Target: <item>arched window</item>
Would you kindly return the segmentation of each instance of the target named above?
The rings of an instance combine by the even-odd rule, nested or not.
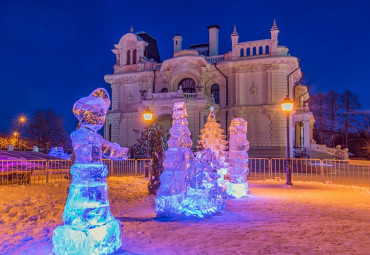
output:
[[[167,93],[168,92],[168,88],[162,88],[161,93]]]
[[[211,87],[211,95],[212,95],[214,99],[216,104],[219,104],[220,102],[220,96],[219,85],[217,84],[213,84]]]
[[[243,57],[244,55],[244,51],[243,47],[240,51],[240,57]]]
[[[253,47],[253,54],[251,55],[257,55],[257,51],[256,47]]]
[[[112,141],[112,124],[109,124],[108,133],[108,140],[111,141]]]
[[[247,48],[246,52],[246,56],[250,56],[251,55],[250,48]]]
[[[130,52],[131,53],[129,49],[127,52],[126,60],[127,58],[126,64],[129,65],[130,65],[130,60],[131,56]]]
[[[268,44],[265,48],[265,54],[269,54],[269,47]]]
[[[259,55],[262,55],[263,53],[263,47],[261,45],[259,48]]]
[[[135,64],[136,64],[137,52],[137,51],[135,48],[133,51],[133,58],[132,63]]]
[[[190,79],[191,78],[188,78],[184,79],[179,83],[178,88],[180,88],[180,85],[184,93],[195,93],[196,91],[196,86],[194,80]]]

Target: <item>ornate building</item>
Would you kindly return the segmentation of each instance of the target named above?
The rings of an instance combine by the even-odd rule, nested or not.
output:
[[[231,51],[219,55],[218,39],[219,25],[208,26],[209,34],[209,43],[190,46],[190,49],[182,49],[182,37],[178,34],[173,37],[173,57],[161,62],[155,39],[144,32],[128,33],[123,36],[113,50],[117,60],[114,66],[114,73],[105,76],[105,81],[111,84],[112,92],[112,108],[107,117],[104,135],[106,139],[127,147],[136,143],[137,137],[132,129],[139,129],[145,125],[142,119],[142,112],[149,106],[166,131],[170,128],[172,121],[172,107],[175,102],[185,101],[189,115],[189,128],[192,133],[193,147],[197,146],[198,137],[208,115],[210,106],[214,105],[221,125],[228,135],[228,127],[233,118],[244,118],[248,123],[248,138],[251,144],[250,155],[254,157],[285,157],[286,139],[286,120],[280,104],[288,93],[287,84],[288,74],[297,69],[289,78],[289,95],[296,105],[290,116],[290,143],[300,150],[307,148],[309,154],[314,118],[306,103],[309,98],[307,87],[300,83],[302,75],[297,57],[291,56],[287,47],[278,44],[279,30],[275,22],[270,31],[272,38],[245,42],[239,42],[239,36],[235,27],[231,35]]]

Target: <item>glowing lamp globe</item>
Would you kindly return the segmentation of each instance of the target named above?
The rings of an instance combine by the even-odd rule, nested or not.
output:
[[[147,121],[151,121],[153,117],[153,112],[148,108],[144,111],[143,116],[144,120]]]
[[[18,132],[14,132],[13,135],[16,136],[18,135]]]
[[[283,111],[288,112],[292,111],[293,107],[293,101],[289,100],[291,99],[287,97],[287,99],[286,97],[282,103],[281,102],[282,109]]]
[[[19,119],[19,121],[23,123],[24,122],[26,121],[26,118],[23,116],[22,115]]]

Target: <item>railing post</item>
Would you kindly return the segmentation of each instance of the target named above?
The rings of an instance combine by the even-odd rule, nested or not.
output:
[[[324,184],[324,169],[323,160],[320,159],[320,164],[321,176],[321,180]]]
[[[269,179],[272,179],[272,159],[268,159],[268,163],[269,175]]]
[[[135,175],[137,175],[137,167],[138,161],[136,158],[134,161]]]
[[[49,160],[46,160],[46,183],[50,182],[49,181]]]

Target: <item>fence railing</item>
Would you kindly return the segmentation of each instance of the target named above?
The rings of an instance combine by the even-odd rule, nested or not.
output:
[[[292,158],[290,161],[293,183],[295,180],[300,181],[311,181],[322,182],[332,184],[336,184],[366,187],[370,187],[370,161],[338,160],[327,159],[323,160],[317,159],[306,159]],[[265,179],[286,179],[286,168],[285,170],[286,159],[280,158],[274,158],[270,159],[264,158],[250,158],[249,163],[249,170],[248,179],[262,180]]]
[[[313,181],[334,184],[350,185],[364,187],[370,187],[370,161],[336,160],[328,159],[324,160],[316,159],[295,159],[290,159],[292,175],[292,181]],[[0,160],[0,185],[15,184],[42,184],[59,181],[70,179],[70,168],[73,162],[69,160]],[[274,158],[270,159],[264,158],[250,158],[248,179],[253,180],[276,179],[286,179],[286,174],[285,167],[286,159],[280,158]],[[108,176],[127,176],[144,175],[146,161],[148,161],[150,166],[150,160],[140,159],[130,159],[122,161],[102,160],[108,169]]]
[[[0,160],[0,185],[19,184],[43,184],[71,179],[70,170],[72,164],[72,160]],[[132,159],[120,161],[103,160],[103,163],[108,167],[108,176],[126,176],[145,175],[145,162],[148,161],[149,169],[150,172],[150,160],[140,159],[138,160]]]

